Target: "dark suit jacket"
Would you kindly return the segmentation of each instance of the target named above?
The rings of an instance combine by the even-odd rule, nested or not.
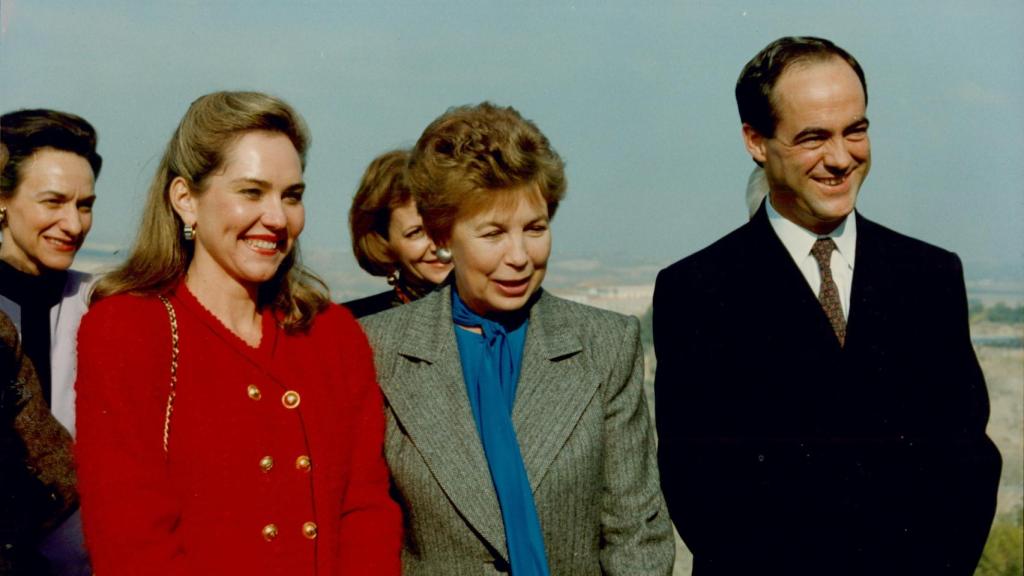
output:
[[[857,249],[846,344],[841,348],[816,297],[772,229],[763,206],[750,222],[708,247],[660,272],[654,298],[654,328],[657,357],[656,406],[663,488],[672,518],[695,557],[695,575],[742,574],[971,574],[985,542],[994,511],[1001,459],[985,432],[989,409],[986,387],[969,338],[965,288],[959,258],[951,253],[896,233],[857,215]]]
[[[348,308],[353,315],[358,319],[387,310],[402,304],[394,289],[392,289],[369,296],[345,302],[342,305]]]
[[[578,304],[542,292],[531,309],[512,419],[536,504],[552,575],[669,576],[674,556],[673,534],[659,487],[653,436],[643,392],[643,360],[637,319]],[[362,320],[375,352],[378,378],[387,402],[385,453],[407,521],[402,574],[417,576],[507,573],[509,564],[501,512],[465,388],[451,314],[451,287],[445,286],[417,301]]]
[[[48,563],[36,548],[44,538],[67,519],[78,507],[71,435],[52,414],[43,394],[34,366],[22,347],[16,326],[4,312],[0,311],[0,574],[50,574]]]

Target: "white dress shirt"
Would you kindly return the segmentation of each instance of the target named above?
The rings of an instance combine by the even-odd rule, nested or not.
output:
[[[820,236],[790,221],[777,212],[770,201],[766,201],[766,207],[770,225],[789,253],[815,295],[818,296],[821,280],[821,275],[816,260],[811,254],[811,249],[818,238],[831,237],[838,248],[832,252],[830,266],[833,278],[837,286],[845,319],[849,319],[851,289],[854,269],[856,245],[856,219],[852,211],[830,234]]]

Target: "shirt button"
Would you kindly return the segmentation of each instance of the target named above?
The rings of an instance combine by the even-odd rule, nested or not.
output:
[[[272,469],[274,465],[274,458],[268,455],[261,458],[259,462],[259,466],[263,472],[268,472]]]
[[[295,467],[299,470],[304,472],[311,470],[311,461],[309,457],[305,455],[302,455],[297,458],[295,462]]]
[[[302,531],[304,536],[308,539],[312,540],[317,538],[317,527],[316,523],[312,522],[305,522],[302,527]]]
[[[256,401],[260,400],[262,396],[260,389],[254,385],[249,385],[247,388],[247,394],[250,399]]]
[[[274,540],[278,535],[278,529],[275,524],[271,523],[265,526],[262,530],[262,534],[265,540],[269,542]]]
[[[301,401],[300,395],[294,391],[290,390],[285,392],[281,399],[282,403],[286,408],[291,409],[297,408]]]

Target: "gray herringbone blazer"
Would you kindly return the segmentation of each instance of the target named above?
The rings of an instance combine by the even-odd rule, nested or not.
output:
[[[537,507],[552,575],[669,575],[672,570],[675,544],[659,483],[653,435],[643,391],[643,360],[637,319],[577,304],[543,292],[531,310],[513,420]],[[446,286],[425,298],[362,320],[375,351],[378,378],[387,402],[386,455],[406,520],[403,573],[407,575],[487,574],[508,571],[508,556],[500,509],[466,393],[451,315],[451,288]]]

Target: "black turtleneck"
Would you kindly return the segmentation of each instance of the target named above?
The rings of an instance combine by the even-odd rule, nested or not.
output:
[[[47,404],[51,401],[51,336],[50,309],[61,301],[68,274],[66,271],[47,271],[37,277],[20,271],[0,259],[0,294],[13,301],[20,307],[21,321],[21,336],[23,349],[35,367]]]

